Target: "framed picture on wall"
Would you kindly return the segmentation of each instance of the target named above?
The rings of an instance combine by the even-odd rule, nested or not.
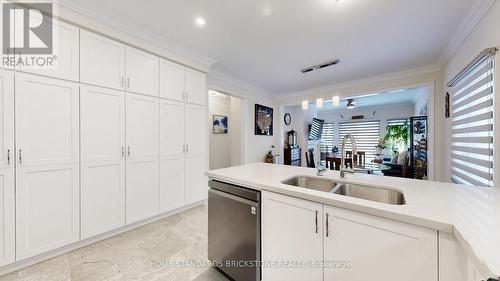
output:
[[[257,104],[255,104],[255,135],[259,135],[272,136],[273,134],[273,108]]]
[[[213,133],[216,134],[227,134],[228,132],[228,117],[223,115],[218,115],[214,114],[213,117]]]

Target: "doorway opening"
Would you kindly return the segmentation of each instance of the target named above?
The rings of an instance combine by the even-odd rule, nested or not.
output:
[[[243,99],[215,90],[209,90],[209,106],[208,110],[209,114],[209,165],[210,170],[225,168],[243,164],[243,131],[241,126],[243,118]]]

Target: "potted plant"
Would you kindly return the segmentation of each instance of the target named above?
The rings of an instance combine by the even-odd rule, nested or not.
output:
[[[405,124],[387,126],[386,131],[386,135],[384,136],[384,140],[388,145],[392,152],[398,153],[405,150],[408,146],[409,140],[409,126],[408,122],[403,123]]]
[[[272,145],[270,150],[267,153],[265,158],[265,162],[268,163],[274,163],[274,155],[273,151],[275,147],[276,146]]]

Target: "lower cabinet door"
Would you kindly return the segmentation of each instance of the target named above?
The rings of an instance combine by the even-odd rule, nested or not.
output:
[[[208,189],[207,180],[205,176],[206,166],[206,161],[204,156],[199,156],[187,155],[185,158],[185,169],[186,173],[185,182],[185,196],[186,204],[196,203],[207,199],[208,195]]]
[[[79,240],[79,175],[78,164],[55,164],[41,167],[34,166],[30,167],[21,167],[17,169],[16,196],[16,259],[19,260],[49,251],[69,244]]]
[[[323,281],[323,269],[322,265],[323,257],[323,250],[322,205],[315,203],[290,197],[263,191],[262,216],[262,259],[264,263],[262,271],[262,281]]]
[[[14,177],[12,168],[7,168],[5,169],[0,169],[0,241],[0,266],[6,265],[15,261],[15,206]]]
[[[128,159],[126,169],[126,223],[129,224],[152,217],[159,214],[159,173],[158,159]]]
[[[110,161],[101,161],[93,163],[86,163],[82,164],[81,180],[81,233],[82,239],[88,238],[114,229],[125,225],[125,165],[124,160],[112,160]]]
[[[184,155],[174,157],[164,158],[160,160],[160,212],[166,212],[184,206],[185,202],[185,192],[184,169]]]
[[[325,206],[324,213],[325,226],[324,257],[326,263],[324,276],[325,280],[348,281],[380,280],[389,281],[437,281],[438,276],[437,259],[438,254],[437,241],[437,232],[432,230],[351,211]]]

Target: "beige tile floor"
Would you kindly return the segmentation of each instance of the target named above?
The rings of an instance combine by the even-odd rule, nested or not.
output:
[[[207,248],[207,215],[206,206],[199,206],[156,222],[110,238],[4,276],[0,276],[0,281],[64,281],[68,280],[75,281],[133,280],[198,281],[228,281],[218,272],[206,266]],[[188,262],[200,262],[202,266],[187,267],[183,266]],[[175,266],[161,265],[161,261],[169,261]]]

